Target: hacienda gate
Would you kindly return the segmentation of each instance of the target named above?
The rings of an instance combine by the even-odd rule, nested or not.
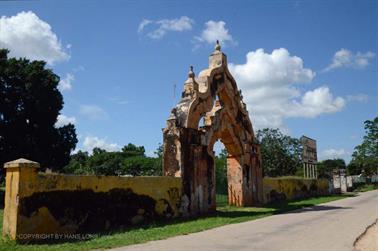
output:
[[[242,93],[238,89],[235,81],[228,69],[226,55],[221,52],[220,44],[216,42],[215,51],[209,56],[209,68],[202,70],[196,79],[191,67],[187,81],[185,82],[181,100],[172,110],[171,115],[167,121],[167,126],[164,130],[164,175],[169,176],[181,177],[183,184],[183,202],[190,214],[213,211],[216,209],[215,172],[215,166],[213,146],[218,139],[224,144],[228,152],[227,165],[229,204],[240,206],[259,205],[262,201],[262,169],[259,148],[255,142],[255,138],[252,126],[246,106],[242,99]],[[204,126],[199,127],[200,119],[204,119]]]

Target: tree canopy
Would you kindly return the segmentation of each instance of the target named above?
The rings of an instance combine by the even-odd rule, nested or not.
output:
[[[256,137],[261,147],[261,152],[263,171],[264,176],[275,177],[279,176],[292,175],[296,174],[297,170],[301,170],[302,164],[301,156],[302,152],[302,146],[299,139],[293,138],[289,136],[283,134],[279,129],[275,129],[265,128],[257,131]]]
[[[367,175],[378,174],[378,116],[372,120],[366,120],[364,123],[365,135],[361,144],[356,146],[352,155],[352,159],[348,167],[348,172],[351,174],[360,174],[364,172]]]
[[[89,156],[88,152],[84,152],[80,151],[72,155],[71,160],[67,166],[62,170],[66,173],[79,174],[111,175],[147,176],[158,175],[162,175],[162,156],[157,153],[162,149],[160,145],[156,152],[159,157],[149,157],[145,156],[145,150],[143,146],[138,146],[130,143],[123,147],[122,151],[112,152],[108,152],[104,149],[96,148],[93,149],[93,154]]]
[[[26,158],[40,163],[43,168],[48,167],[54,170],[58,170],[67,164],[70,159],[70,154],[77,144],[77,139],[74,125],[70,124],[57,128],[55,126],[60,111],[63,107],[63,98],[57,87],[59,82],[59,77],[51,70],[45,68],[46,63],[42,61],[31,61],[24,59],[8,58],[8,50],[0,49],[0,165],[8,161],[20,158]]]
[[[340,159],[327,159],[319,162],[317,166],[318,172],[318,177],[320,178],[324,178],[331,179],[333,174],[333,170],[336,169],[344,169],[346,168],[346,164],[344,160],[339,158]]]

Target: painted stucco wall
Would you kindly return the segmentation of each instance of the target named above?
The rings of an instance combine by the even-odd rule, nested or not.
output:
[[[22,160],[6,163],[6,187],[4,217],[3,235],[7,235],[12,239],[18,239],[18,236],[28,234],[33,238],[33,234],[64,233],[91,233],[146,222],[156,219],[176,217],[180,215],[181,179],[173,177],[128,177],[106,176],[81,176],[38,173],[38,163]]]
[[[293,177],[282,177],[280,178],[263,178],[264,203],[285,200],[301,198],[310,197],[308,196],[324,195],[329,193],[329,183],[327,179],[304,179]]]

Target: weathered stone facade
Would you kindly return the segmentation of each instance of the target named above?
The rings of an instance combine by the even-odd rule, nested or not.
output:
[[[164,156],[163,160],[164,176],[170,176],[181,177],[183,182],[183,193],[182,206],[189,215],[214,211],[216,207],[215,174],[215,167],[213,145],[219,139],[225,146],[229,154],[227,164],[229,204],[240,206],[256,205],[262,203],[262,168],[259,147],[255,142],[255,138],[248,112],[241,93],[228,69],[226,55],[222,53],[218,42],[214,51],[209,58],[209,67],[200,72],[199,76],[196,78],[191,66],[188,78],[185,83],[180,102],[172,109],[171,114],[167,121],[167,126],[164,130]],[[198,125],[203,118],[203,126]]]

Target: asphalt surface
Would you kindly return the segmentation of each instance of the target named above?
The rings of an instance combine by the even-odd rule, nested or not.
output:
[[[197,233],[169,238],[165,240],[153,241],[143,244],[121,247],[113,250],[124,251],[136,250],[140,251],[147,250],[162,250],[166,251],[175,250],[188,250],[192,251],[203,250],[228,250],[237,251],[248,250],[279,251],[283,250],[292,251],[344,251],[353,250],[353,244],[357,237],[361,235],[367,227],[378,219],[378,190],[362,193],[355,197],[348,198],[282,214],[242,223],[229,225]]]

